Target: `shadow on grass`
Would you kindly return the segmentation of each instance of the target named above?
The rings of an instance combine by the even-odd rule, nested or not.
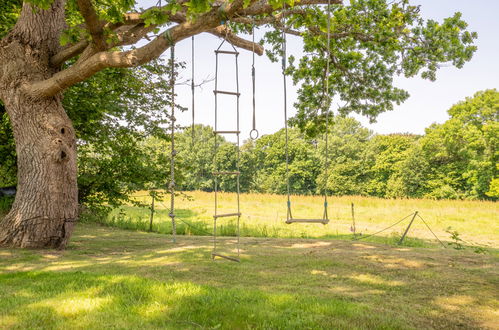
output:
[[[477,328],[481,326],[473,312],[494,306],[493,262],[485,269],[486,256],[475,259],[472,255],[448,251],[396,248],[363,242],[307,240],[300,239],[286,240],[247,238],[242,241],[242,264],[219,261],[214,262],[209,258],[210,240],[205,237],[184,237],[175,245],[164,235],[126,231],[96,226],[84,225],[79,227],[69,250],[63,252],[0,250],[0,310],[0,328],[105,328],[196,328],[200,327],[243,328],[346,328]],[[458,305],[465,300],[467,305]]]
[[[403,323],[394,319],[386,319],[380,315],[367,313],[368,307],[364,305],[339,299],[325,299],[303,294],[275,293],[252,289],[213,287],[178,281],[162,282],[130,275],[97,275],[80,271],[63,273],[45,272],[27,272],[0,275],[0,282],[7,290],[3,291],[0,326],[22,328],[102,328],[106,327],[121,328],[194,328],[198,327],[219,328],[354,328],[376,327],[394,329],[403,327]]]

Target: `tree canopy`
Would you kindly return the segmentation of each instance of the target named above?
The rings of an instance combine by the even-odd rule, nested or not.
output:
[[[160,6],[143,9],[134,0],[68,0],[66,6],[66,28],[59,39],[63,46],[50,60],[53,66],[64,66],[54,76],[34,83],[30,88],[31,94],[48,96],[53,95],[105,68],[131,67],[143,64],[157,57],[172,44],[198,33],[206,32],[225,38],[236,46],[262,54],[265,45],[269,57],[276,61],[281,54],[282,30],[289,34],[302,37],[305,56],[297,60],[291,55],[287,72],[300,87],[296,105],[299,111],[294,122],[313,133],[324,120],[323,100],[317,97],[324,90],[327,55],[327,0],[280,1],[272,0],[194,1],[180,0],[159,2]],[[379,113],[389,110],[406,99],[409,93],[393,85],[395,75],[416,76],[434,80],[441,63],[451,63],[459,68],[470,60],[476,48],[473,44],[476,34],[467,30],[467,24],[458,12],[441,22],[421,19],[419,7],[411,5],[409,0],[388,1],[382,0],[356,0],[345,3],[339,0],[330,0],[330,68],[329,84],[332,98],[337,97],[344,104],[338,109],[341,114],[358,112],[374,120]],[[19,15],[21,0],[10,0],[1,5],[3,21],[0,33],[8,31]],[[265,36],[257,45],[240,37],[240,33],[250,31],[252,24],[265,29]],[[29,0],[28,2],[45,9],[53,5],[53,0]],[[144,46],[128,48],[145,38],[149,40]]]

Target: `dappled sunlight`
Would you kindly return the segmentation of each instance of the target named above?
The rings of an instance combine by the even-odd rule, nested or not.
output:
[[[329,291],[337,295],[343,296],[356,297],[361,297],[369,295],[381,295],[385,293],[385,291],[384,290],[376,289],[367,289],[357,288],[346,286],[336,285],[327,289]]]
[[[5,316],[3,314],[1,318],[0,316],[0,328],[5,329],[14,328],[18,323],[19,325],[19,321],[18,317],[13,316],[9,315]]]
[[[360,274],[356,275],[346,276],[349,278],[356,281],[367,284],[371,284],[385,286],[396,287],[401,286],[406,284],[403,281],[389,280],[384,279],[379,276],[371,274]]]
[[[472,304],[476,301],[476,299],[472,297],[464,295],[455,295],[457,296],[443,297],[437,297],[434,299],[434,303],[440,307],[447,310],[452,311],[456,311],[467,305]]]
[[[354,243],[351,245],[355,248],[364,249],[374,249],[378,248],[376,246],[360,243]]]
[[[400,258],[390,257],[378,255],[370,255],[368,256],[362,256],[362,258],[367,260],[376,262],[381,264],[385,267],[390,269],[405,268],[422,268],[427,266],[427,264],[421,261],[413,260],[409,260],[404,258]]]
[[[112,297],[86,297],[84,292],[80,292],[75,296],[67,298],[67,293],[65,293],[63,297],[56,297],[42,300],[32,304],[27,305],[27,308],[31,308],[50,307],[60,315],[66,317],[70,317],[90,312],[95,310],[101,308],[112,301]]]
[[[291,245],[290,248],[310,248],[325,247],[330,246],[333,244],[330,242],[317,241],[319,242],[307,243],[296,243]]]
[[[351,324],[352,317],[373,327],[404,328],[407,320],[415,321],[415,328],[456,328],[464,324],[468,329],[493,324],[495,300],[494,276],[497,272],[497,262],[493,256],[443,249],[400,248],[379,244],[343,240],[241,238],[241,263],[233,263],[224,259],[210,260],[211,237],[178,237],[179,243],[172,244],[169,236],[134,232],[84,225],[75,234],[76,245],[63,252],[0,250],[0,269],[0,312],[7,317],[0,320],[0,327],[29,328],[31,319],[17,319],[23,308],[32,312],[47,328],[58,328],[67,321],[67,328],[98,328],[104,324],[113,324],[119,328],[192,328],[200,326],[208,328],[279,328],[278,319],[294,320],[294,328],[338,328],[359,327],[359,323]],[[224,252],[237,256],[234,237],[220,237]],[[95,235],[95,239],[82,238]],[[13,272],[33,270],[27,273]],[[452,315],[459,313],[459,319]]]

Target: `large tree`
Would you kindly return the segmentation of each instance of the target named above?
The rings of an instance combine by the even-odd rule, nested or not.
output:
[[[21,247],[65,247],[78,217],[78,204],[75,129],[62,105],[62,95],[65,90],[107,68],[118,68],[139,66],[157,58],[173,44],[196,34],[206,32],[225,38],[235,46],[262,54],[264,47],[241,38],[238,34],[249,31],[252,24],[270,29],[263,41],[270,46],[269,56],[274,59],[279,55],[281,31],[303,37],[305,55],[298,64],[291,58],[288,73],[301,85],[298,109],[297,123],[307,129],[321,128],[325,111],[316,111],[325,103],[317,96],[323,90],[327,54],[332,65],[329,80],[331,97],[336,96],[345,101],[342,112],[358,112],[374,118],[380,112],[392,109],[394,103],[400,103],[409,96],[406,92],[393,86],[393,77],[398,74],[413,76],[419,73],[425,78],[434,79],[440,63],[449,62],[459,67],[470,59],[475,49],[472,45],[475,34],[466,31],[466,25],[458,13],[440,23],[421,19],[418,7],[409,5],[409,0],[352,0],[344,4],[339,0],[304,0],[298,1],[258,0],[166,0],[163,6],[139,11],[134,0],[25,0],[20,13],[16,17],[16,0],[2,1],[0,10],[7,23],[14,20],[15,24],[0,41],[0,96],[11,122],[16,145],[18,172],[18,191],[12,209],[0,224],[0,244]],[[328,17],[325,5],[330,1],[331,53],[326,48]],[[315,125],[304,124],[313,118]]]

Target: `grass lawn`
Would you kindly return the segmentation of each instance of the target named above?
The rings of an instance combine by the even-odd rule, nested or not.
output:
[[[343,238],[350,239],[352,235],[351,228],[352,223],[351,203],[354,203],[357,232],[365,235],[374,233],[387,227],[413,212],[417,211],[441,240],[450,241],[450,234],[445,230],[449,227],[458,232],[460,237],[466,241],[464,245],[476,245],[499,248],[499,203],[479,201],[388,199],[348,196],[330,198],[328,211],[331,221],[325,226],[318,224],[298,224],[288,225],[284,223],[286,215],[286,197],[281,195],[257,194],[241,194],[241,208],[243,215],[241,219],[241,235],[249,237],[313,238]],[[202,234],[212,233],[213,194],[204,192],[184,192],[191,198],[179,197],[176,200],[179,233]],[[147,230],[149,224],[150,210],[127,205],[120,211],[116,209],[106,222],[122,228]],[[323,198],[318,196],[292,196],[293,213],[295,217],[322,218],[323,208]],[[434,237],[421,220],[417,217],[409,233],[407,243],[411,246],[425,246],[436,242]],[[157,212],[154,219],[154,232],[171,233],[171,224],[168,215],[169,200],[167,196],[164,201],[156,202]],[[410,221],[410,217],[403,222],[369,240],[369,241],[392,243],[398,240]],[[232,193],[220,193],[219,198],[220,213],[230,213],[235,211],[236,203],[236,195]],[[219,229],[222,235],[230,236],[235,233],[234,219],[219,221]],[[138,192],[135,199],[150,204],[150,197],[146,197],[148,192]],[[181,221],[185,221],[202,230],[191,229]]]
[[[368,242],[355,242],[347,240],[309,239],[241,238],[242,262],[238,264],[225,260],[210,260],[210,238],[199,236],[181,236],[175,246],[168,235],[130,231],[90,224],[79,224],[67,251],[18,250],[0,249],[0,329],[44,328],[49,329],[159,328],[184,329],[210,328],[235,329],[254,328],[277,329],[420,329],[424,328],[453,329],[499,328],[499,258],[497,253],[477,254],[469,250],[459,251],[454,249],[397,247]],[[233,238],[223,238],[228,244]]]

